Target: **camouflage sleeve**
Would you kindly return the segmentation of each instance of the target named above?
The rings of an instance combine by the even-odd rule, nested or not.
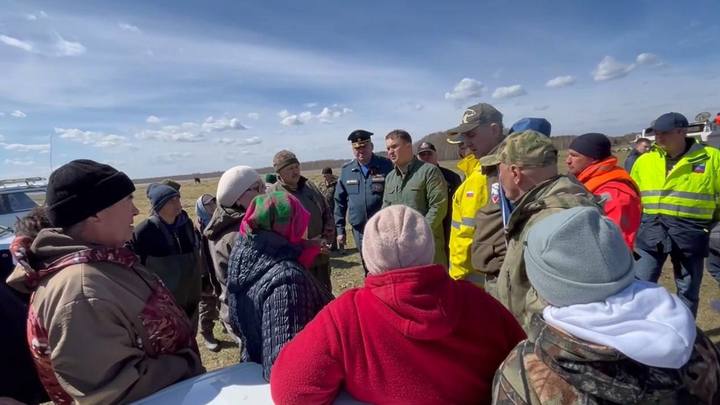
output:
[[[432,229],[438,229],[441,227],[448,208],[448,188],[441,171],[438,167],[427,165],[429,168],[426,177],[426,197],[428,205],[428,211],[425,217]]]
[[[508,356],[500,366],[494,377],[492,387],[492,405],[522,405],[534,403],[530,394],[523,361],[523,348],[528,344],[525,340],[517,346]]]

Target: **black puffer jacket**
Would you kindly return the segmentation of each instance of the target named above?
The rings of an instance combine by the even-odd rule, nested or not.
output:
[[[241,237],[236,241],[231,253],[228,271],[228,301],[230,320],[232,328],[242,332],[243,349],[242,360],[262,364],[264,378],[269,381],[270,370],[282,346],[294,337],[333,297],[314,277],[296,261],[301,252],[298,247],[290,245],[288,241],[274,232],[263,231],[248,238]]]

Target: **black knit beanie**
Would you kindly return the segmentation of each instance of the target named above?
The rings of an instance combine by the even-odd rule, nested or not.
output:
[[[611,143],[609,139],[606,135],[599,133],[586,133],[575,138],[570,144],[569,149],[573,150],[581,154],[597,160],[602,160],[612,156],[611,147]]]
[[[90,160],[82,159],[72,161],[58,168],[50,175],[46,197],[47,215],[53,226],[65,228],[77,223],[116,203],[135,191],[135,186],[127,175],[108,165],[103,164]]]

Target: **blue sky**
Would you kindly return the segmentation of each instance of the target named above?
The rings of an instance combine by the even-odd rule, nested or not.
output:
[[[51,1],[41,2],[0,0],[0,177],[49,174],[51,161],[55,167],[74,158],[89,158],[110,163],[134,177],[216,171],[240,164],[269,167],[273,154],[284,147],[296,152],[301,160],[350,157],[347,133],[361,127],[376,133],[376,148],[382,148],[382,135],[395,128],[408,129],[415,137],[456,126],[465,107],[480,101],[492,103],[505,114],[506,126],[525,116],[542,116],[552,121],[554,134],[576,134],[596,130],[615,136],[640,129],[661,113],[678,110],[691,118],[700,111],[720,112],[720,1],[626,1],[475,1],[471,2],[401,1],[159,1],[149,2]]]

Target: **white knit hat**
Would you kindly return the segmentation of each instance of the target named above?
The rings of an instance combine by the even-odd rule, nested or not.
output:
[[[403,205],[395,205],[383,209],[369,219],[364,229],[362,248],[362,255],[369,273],[374,276],[391,270],[432,264],[435,252],[433,234],[425,218],[418,211]]]
[[[230,207],[234,205],[238,198],[256,182],[262,182],[262,180],[257,172],[249,166],[236,166],[229,169],[223,173],[218,183],[216,197],[219,204],[224,207]]]

